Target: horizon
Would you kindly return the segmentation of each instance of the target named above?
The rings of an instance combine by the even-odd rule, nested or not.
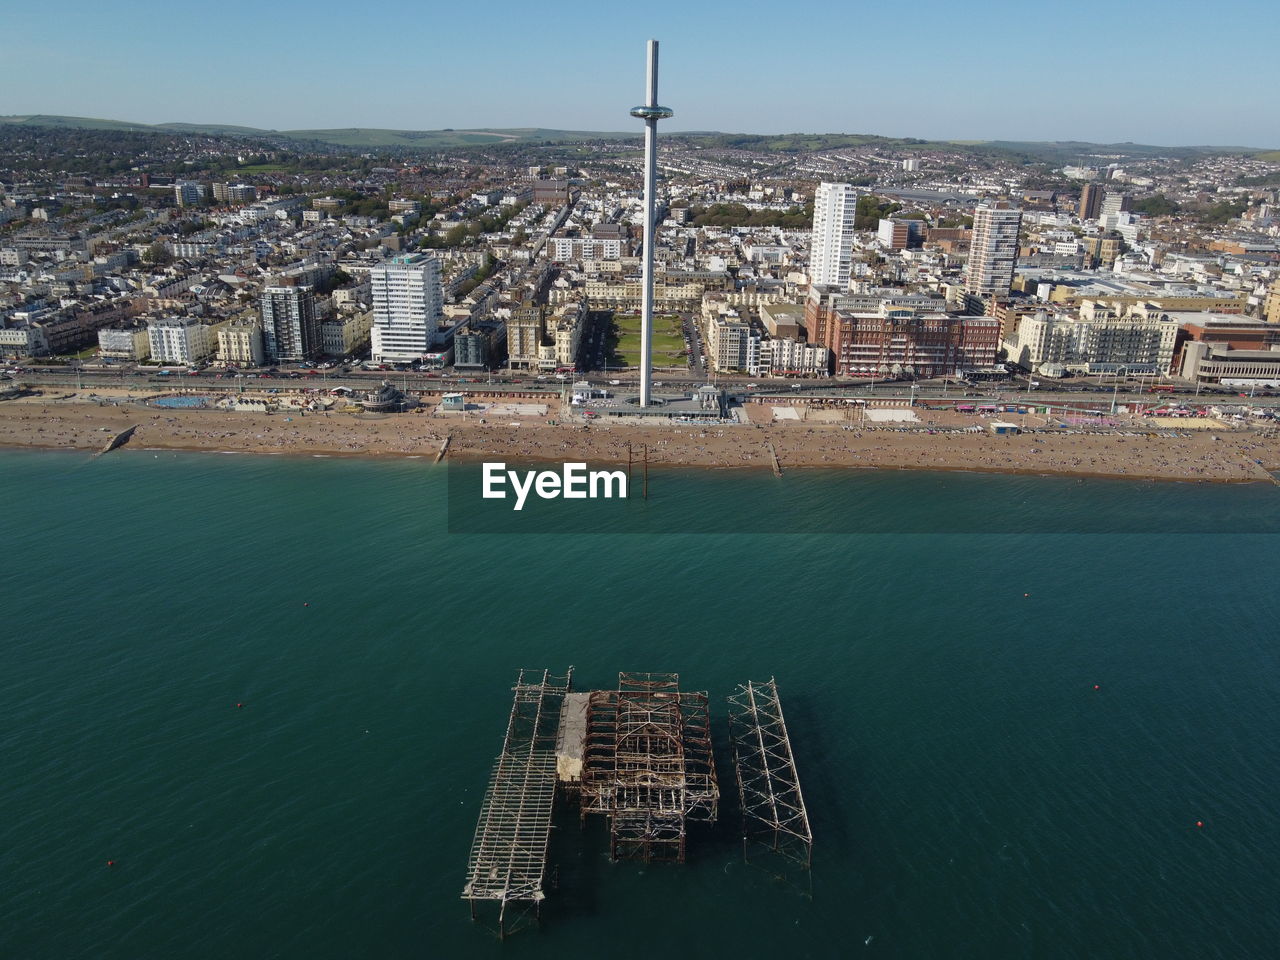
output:
[[[764,3],[708,4],[695,10],[658,0],[646,20],[662,44],[662,95],[686,130],[775,134],[809,130],[875,130],[878,136],[949,140],[1112,143],[1203,146],[1280,145],[1280,121],[1267,92],[1280,87],[1280,66],[1268,55],[1277,33],[1270,11],[1258,0],[1227,0],[1214,19],[1260,25],[1233,48],[1236,82],[1208,84],[1193,70],[1166,70],[1154,82],[1131,76],[1134,58],[1186,65],[1205,59],[1202,14],[1186,0],[1118,9],[1094,0],[1075,7],[1069,20],[1003,0],[966,15],[961,29],[907,34],[890,9],[849,12],[812,0],[792,4],[784,18]],[[628,108],[642,99],[645,36],[632,32],[625,13],[575,1],[552,12],[507,3],[484,25],[461,9],[404,10],[368,24],[375,41],[394,34],[398,45],[352,46],[343,30],[348,8],[328,0],[305,6],[292,0],[267,8],[234,0],[217,11],[222,24],[251,23],[255,28],[192,43],[183,38],[208,30],[209,8],[142,0],[127,19],[83,0],[70,0],[64,15],[78,28],[51,38],[41,11],[20,9],[9,16],[12,34],[34,38],[11,51],[0,65],[7,114],[116,118],[139,124],[197,123],[173,117],[242,115],[214,122],[272,130],[343,129],[454,130],[540,126],[558,130],[629,132]],[[924,0],[917,22],[954,20],[954,6]]]
[[[317,132],[374,130],[409,133],[431,133],[454,132],[498,133],[523,130],[543,130],[551,132],[643,138],[643,130],[570,128],[531,123],[502,127],[487,125],[471,125],[435,128],[374,126],[363,124],[345,124],[327,127],[288,126],[267,128],[244,123],[221,120],[170,120],[154,122],[83,114],[58,114],[44,111],[0,115],[0,125],[19,126],[34,118],[47,117],[51,119],[84,121],[120,124],[180,135],[182,131],[171,127],[220,128],[249,130],[245,136]],[[993,143],[1060,144],[1080,144],[1104,147],[1135,146],[1175,149],[1243,149],[1262,152],[1278,151],[1280,147],[1261,143],[1160,143],[1130,139],[1106,141],[1059,138],[1039,140],[1022,137],[933,139],[907,133],[894,135],[868,131],[830,130],[731,130],[691,128],[664,130],[663,137],[703,136],[843,136],[884,138],[888,140],[917,139],[925,141],[924,146],[937,144],[978,145]]]

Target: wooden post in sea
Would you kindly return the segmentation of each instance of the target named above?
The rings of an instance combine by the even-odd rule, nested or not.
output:
[[[648,477],[648,448],[647,443],[643,445],[644,460],[643,463],[643,482],[642,493],[643,499],[647,501]]]

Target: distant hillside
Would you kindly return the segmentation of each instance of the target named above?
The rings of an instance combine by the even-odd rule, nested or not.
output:
[[[639,138],[642,131],[616,132],[571,131],[540,128],[480,128],[460,130],[453,129],[422,131],[373,128],[351,128],[296,130],[271,130],[242,126],[219,124],[177,123],[147,124],[89,118],[46,115],[0,116],[0,123],[39,127],[141,131],[162,133],[282,139],[324,143],[347,147],[398,147],[429,150],[512,142],[559,142],[592,139],[616,139]]]
[[[575,131],[540,128],[480,128],[419,131],[376,128],[347,128],[280,131],[221,124],[165,123],[155,125],[89,118],[47,115],[0,116],[0,123],[38,127],[134,131],[197,135],[234,136],[328,144],[349,148],[398,148],[428,151],[509,143],[563,142],[594,139],[639,139],[642,131]],[[1211,154],[1250,154],[1273,160],[1280,156],[1280,151],[1236,146],[1156,146],[1132,143],[1100,144],[1073,141],[1041,142],[960,140],[938,141],[913,138],[893,138],[864,134],[736,134],[684,131],[667,135],[705,147],[796,154],[835,149],[871,146],[883,149],[924,152],[1002,153],[1054,164],[1076,162],[1097,155],[1135,157],[1171,156],[1178,157]]]

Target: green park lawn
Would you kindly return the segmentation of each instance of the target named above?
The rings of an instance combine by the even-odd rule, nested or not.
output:
[[[641,353],[641,318],[638,314],[615,314],[609,340],[610,352],[607,364],[612,367],[639,366]],[[673,315],[655,315],[654,320],[654,332],[652,340],[652,359],[654,367],[684,366],[686,362],[684,342],[680,318]]]

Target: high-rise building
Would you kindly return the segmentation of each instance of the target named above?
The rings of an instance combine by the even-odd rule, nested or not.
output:
[[[1102,185],[1089,183],[1085,185],[1082,190],[1078,214],[1079,220],[1089,220],[1096,219],[1100,213],[1104,192]]]
[[[305,285],[274,285],[265,287],[260,298],[263,350],[266,360],[271,363],[294,362],[310,359],[318,355],[320,346],[320,329],[315,307],[313,287]]]
[[[1131,210],[1132,197],[1128,194],[1107,191],[1105,197],[1102,201],[1099,217],[1103,217]]]
[[[175,200],[179,206],[187,206],[199,204],[205,198],[205,190],[204,185],[193,181],[180,180],[174,183]]]
[[[509,365],[514,369],[537,369],[539,362],[540,350],[545,334],[545,318],[542,311],[530,302],[523,302],[512,311],[506,325],[507,350]]]
[[[843,288],[847,287],[850,279],[857,193],[851,184],[822,182],[815,193],[813,229],[811,252],[810,282],[814,285],[831,285]]]
[[[1007,295],[1010,290],[1018,249],[1018,239],[1022,211],[1003,202],[992,204],[981,204],[975,208],[973,234],[966,276],[965,288],[967,292],[984,297]]]
[[[435,257],[424,254],[408,254],[391,258],[372,268],[370,272],[373,325],[371,336],[373,359],[380,362],[403,362],[419,360],[433,348],[443,310],[443,297],[439,262]]]

